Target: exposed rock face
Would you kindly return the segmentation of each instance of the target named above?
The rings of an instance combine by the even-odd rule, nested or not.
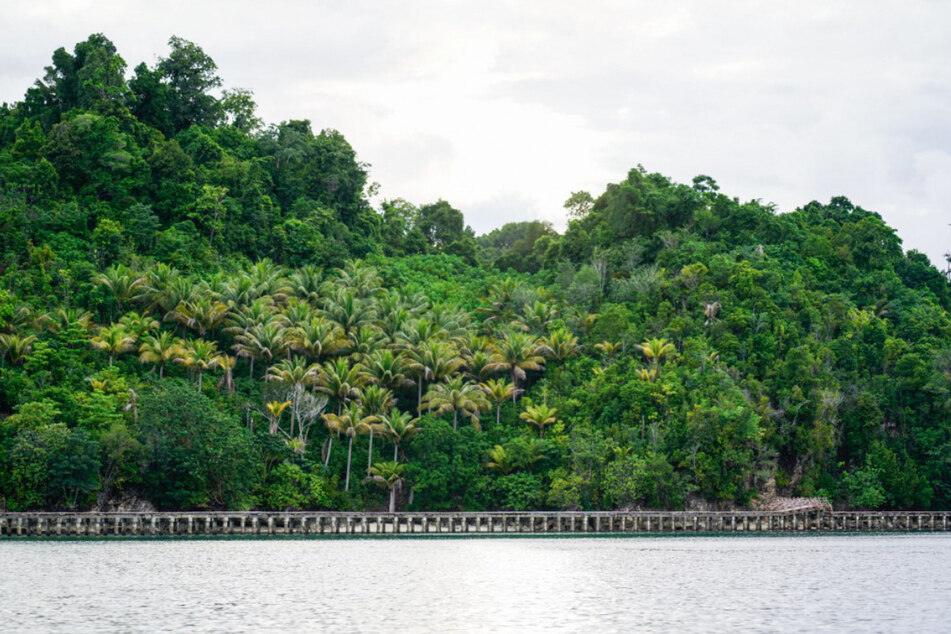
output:
[[[788,512],[820,510],[832,512],[833,508],[828,499],[824,498],[811,498],[799,497],[795,498],[783,497],[775,497],[763,504],[760,510],[771,512]]]
[[[155,512],[156,510],[153,504],[149,500],[137,497],[134,493],[130,493],[118,498],[112,498],[105,500],[100,499],[92,510],[98,512]]]

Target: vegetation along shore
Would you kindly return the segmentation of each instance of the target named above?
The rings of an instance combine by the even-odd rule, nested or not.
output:
[[[951,287],[947,276],[916,251],[904,252],[900,240],[881,218],[841,197],[782,213],[767,204],[730,197],[707,175],[681,185],[639,166],[600,193],[574,192],[564,205],[570,220],[563,234],[543,222],[515,222],[478,237],[450,202],[384,201],[375,209],[368,169],[342,134],[299,119],[266,126],[257,116],[251,91],[222,88],[216,64],[197,44],[175,37],[155,64],[129,68],[110,41],[99,34],[53,53],[52,64],[20,101],[0,109],[0,510],[254,511],[603,511],[621,509],[727,510],[765,505],[776,496],[827,497],[837,509],[951,509]]]

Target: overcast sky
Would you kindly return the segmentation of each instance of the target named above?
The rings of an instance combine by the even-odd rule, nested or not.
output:
[[[685,183],[700,173],[712,175],[727,195],[775,203],[781,212],[840,194],[880,214],[899,231],[906,249],[924,250],[937,264],[951,244],[951,1],[754,1],[640,2],[615,0],[559,1],[382,2],[252,1],[94,1],[0,0],[0,101],[16,102],[49,63],[52,51],[100,31],[114,41],[130,68],[166,54],[170,34],[197,42],[216,61],[226,86],[252,88],[265,122],[309,118],[315,129],[334,127],[348,137],[386,198],[402,197],[419,204],[445,199],[464,212],[468,223],[480,233],[509,221],[539,218],[564,226],[563,201],[576,189],[598,194],[638,163]]]

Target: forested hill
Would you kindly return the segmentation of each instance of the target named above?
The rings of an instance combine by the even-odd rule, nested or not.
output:
[[[903,253],[900,240],[879,216],[840,198],[787,213],[722,195],[712,177],[699,176],[688,186],[638,167],[598,196],[576,191],[568,200],[569,227],[562,235],[540,222],[513,223],[478,238],[448,201],[417,205],[397,198],[373,208],[367,169],[342,134],[299,120],[267,126],[257,117],[251,91],[223,88],[215,63],[198,45],[173,36],[166,57],[130,70],[107,37],[95,34],[69,51],[63,48],[21,101],[0,107],[0,508],[206,508],[589,509],[758,504],[775,495],[821,495],[841,506],[868,508],[951,507],[951,294],[948,279],[917,252]]]

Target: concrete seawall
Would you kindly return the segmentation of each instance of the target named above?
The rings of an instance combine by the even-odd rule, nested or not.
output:
[[[602,534],[677,534],[846,532],[910,532],[951,530],[951,512],[831,512],[815,510],[801,512],[552,512],[422,513],[262,512],[98,513],[0,513],[0,539],[21,537],[116,536],[223,536],[228,535],[269,536],[292,535],[411,535]]]

